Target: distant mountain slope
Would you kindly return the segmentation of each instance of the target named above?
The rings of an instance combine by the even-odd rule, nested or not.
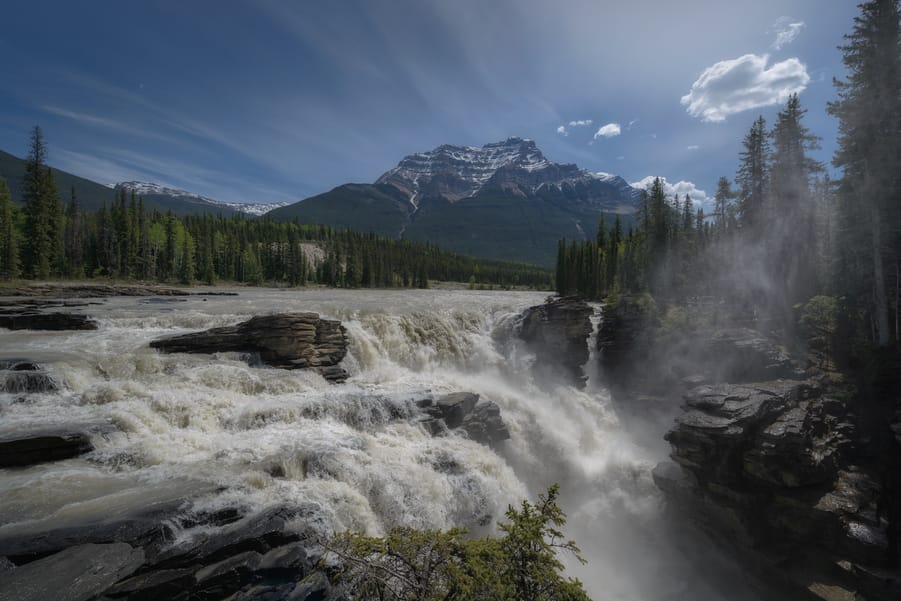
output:
[[[255,216],[263,215],[275,208],[285,207],[289,204],[284,202],[264,204],[244,203],[230,203],[216,200],[184,190],[166,187],[154,183],[134,181],[130,182],[122,182],[116,185],[116,189],[124,189],[128,193],[133,192],[144,199],[146,207],[148,202],[157,204],[179,214],[219,213],[225,215],[240,213]]]
[[[558,164],[546,159],[533,141],[510,137],[504,141],[479,147],[440,146],[434,150],[405,157],[397,166],[381,176],[375,184],[348,184],[269,213],[270,218],[323,224],[430,242],[447,249],[478,256],[531,262],[547,266],[553,265],[558,238],[582,239],[595,236],[601,213],[620,213],[627,219],[637,208],[642,193],[618,176],[587,171],[570,164]]]
[[[274,208],[285,207],[288,203],[257,204],[249,203],[229,203],[215,200],[183,190],[169,188],[148,182],[122,182],[113,187],[101,184],[58,169],[52,169],[63,206],[67,205],[73,186],[81,209],[93,211],[109,205],[114,201],[117,188],[124,188],[129,194],[133,191],[144,199],[144,206],[149,211],[157,210],[164,212],[171,210],[175,214],[181,216],[208,213],[227,216],[242,213],[253,216],[261,216]],[[0,151],[0,177],[6,178],[14,202],[22,203],[22,185],[26,161],[8,153]]]
[[[67,202],[70,197],[70,191],[74,187],[81,207],[91,210],[99,209],[104,203],[108,205],[113,201],[114,191],[111,187],[74,175],[58,169],[53,169],[54,177],[63,202]],[[22,184],[25,171],[25,161],[8,153],[0,151],[0,176],[6,179],[14,202],[21,203],[22,197]]]

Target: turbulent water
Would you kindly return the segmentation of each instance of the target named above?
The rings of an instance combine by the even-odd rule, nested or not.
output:
[[[95,450],[82,458],[20,470],[0,470],[0,537],[103,520],[150,504],[188,498],[200,509],[235,507],[251,512],[286,503],[316,507],[323,529],[357,529],[376,535],[395,525],[438,528],[462,526],[479,535],[490,531],[509,503],[535,496],[556,481],[562,486],[562,503],[569,516],[568,532],[583,549],[588,565],[568,561],[570,572],[583,580],[595,600],[743,599],[729,568],[699,559],[698,538],[663,519],[664,501],[653,484],[649,471],[665,454],[656,426],[633,419],[622,422],[606,390],[593,372],[586,391],[553,382],[534,382],[529,369],[533,359],[515,336],[521,310],[544,300],[544,294],[458,291],[288,291],[240,289],[237,297],[170,299],[116,298],[80,309],[100,321],[97,332],[0,332],[0,358],[23,357],[44,363],[62,390],[17,402],[17,395],[0,394],[0,437],[47,426],[76,425],[91,428]],[[154,338],[236,323],[256,314],[302,310],[342,320],[349,332],[350,351],[343,365],[352,375],[345,385],[330,385],[316,374],[255,367],[239,355],[161,355],[147,346]],[[417,395],[470,390],[499,405],[512,438],[495,451],[458,435],[433,438],[418,424]]]

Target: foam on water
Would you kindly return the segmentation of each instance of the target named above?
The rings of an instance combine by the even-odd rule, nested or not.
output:
[[[587,391],[551,382],[534,382],[529,369],[535,358],[514,337],[520,312],[543,301],[544,294],[455,291],[241,291],[239,296],[157,303],[122,298],[82,309],[99,320],[100,330],[87,333],[0,332],[0,355],[25,357],[43,363],[62,385],[61,392],[29,397],[0,393],[0,436],[53,425],[77,424],[93,426],[95,451],[81,458],[23,470],[0,470],[0,535],[82,523],[102,516],[105,508],[124,514],[150,499],[191,498],[195,511],[237,507],[251,512],[286,503],[315,507],[325,529],[359,529],[375,535],[397,525],[431,528],[465,527],[476,533],[489,533],[508,505],[560,482],[572,532],[592,560],[587,586],[600,599],[678,598],[684,562],[654,555],[676,553],[651,534],[660,516],[661,497],[651,482],[650,467],[661,458],[635,444],[623,431],[606,390],[593,378]],[[147,347],[157,337],[237,323],[256,314],[309,309],[344,322],[350,337],[350,352],[343,365],[352,374],[347,384],[332,386],[316,374],[251,366],[238,354],[162,355]],[[420,424],[415,398],[454,391],[473,391],[499,404],[512,438],[495,451],[458,435],[432,438]],[[636,560],[658,570],[654,579],[636,573]],[[606,536],[633,537],[631,543],[604,544]]]

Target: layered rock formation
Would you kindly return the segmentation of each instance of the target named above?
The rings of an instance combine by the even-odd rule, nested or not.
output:
[[[164,352],[204,353],[235,352],[258,353],[261,360],[270,366],[285,369],[311,369],[319,373],[328,381],[338,383],[347,379],[348,373],[338,365],[347,353],[347,332],[339,321],[322,319],[315,313],[287,313],[274,315],[258,316],[234,326],[215,328],[202,332],[186,334],[151,342],[150,346]]]
[[[439,435],[449,430],[461,429],[473,440],[493,447],[510,438],[510,434],[500,415],[500,408],[492,401],[479,401],[479,395],[467,392],[459,392],[445,395],[436,399],[426,398],[417,400],[416,404],[427,415],[421,422],[432,435]]]
[[[526,342],[536,355],[534,369],[539,380],[560,378],[561,373],[568,381],[583,387],[587,378],[582,370],[589,357],[587,341],[592,331],[591,317],[593,310],[585,301],[577,297],[559,297],[548,300],[545,304],[531,307],[524,312],[520,333],[520,338]]]

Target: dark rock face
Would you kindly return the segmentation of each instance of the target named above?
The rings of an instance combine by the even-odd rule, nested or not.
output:
[[[12,330],[47,330],[51,331],[74,330],[97,330],[97,323],[85,315],[54,312],[50,313],[42,313],[33,311],[9,312],[0,313],[0,327]]]
[[[0,440],[0,468],[21,467],[72,458],[92,451],[93,447],[88,436],[82,432],[48,432],[46,433],[34,433],[22,438]]]
[[[619,375],[621,380],[628,373],[622,373],[630,363],[638,363],[648,356],[653,346],[653,337],[656,324],[654,313],[656,309],[648,306],[639,297],[624,295],[619,297],[616,303],[605,305],[597,337],[597,348],[600,352],[600,363],[609,373]]]
[[[672,446],[673,463],[661,464],[654,471],[655,482],[676,502],[696,517],[699,524],[721,542],[748,555],[792,584],[807,588],[825,583],[858,593],[858,599],[898,599],[879,591],[893,590],[900,578],[890,542],[891,514],[885,507],[882,479],[871,469],[856,463],[857,420],[844,401],[835,400],[816,380],[779,380],[754,384],[723,384],[698,386],[684,394],[684,411],[666,437]],[[852,568],[835,584],[835,565],[841,561]],[[867,579],[859,574],[880,574]]]
[[[181,352],[188,353],[243,352],[258,353],[263,362],[274,367],[285,369],[313,369],[331,382],[343,382],[348,376],[345,370],[337,366],[347,353],[347,332],[339,321],[322,319],[315,313],[287,313],[274,315],[258,316],[234,326],[215,328],[202,332],[192,333],[151,342],[151,347],[170,353]]]
[[[119,527],[107,525],[48,532],[37,540],[0,540],[0,552],[13,560],[3,559],[3,576],[0,580],[0,601],[63,599],[128,599],[132,601],[155,601],[161,599],[184,601],[223,599],[237,594],[246,599],[322,599],[329,589],[328,579],[312,576],[305,590],[298,583],[314,571],[321,556],[312,527],[323,519],[316,507],[275,507],[254,516],[242,516],[220,528],[212,528],[216,516],[187,516],[174,506],[125,520]],[[172,546],[172,531],[162,524],[175,519],[201,531],[178,546]],[[118,542],[98,543],[111,537]]]
[[[786,351],[782,347],[750,328],[732,328],[715,331],[701,342],[704,359],[710,359],[704,364],[712,367],[709,377],[715,381],[737,382],[760,381],[797,376],[797,371]]]
[[[492,401],[479,401],[479,395],[467,392],[458,392],[445,395],[434,401],[428,398],[415,402],[428,417],[422,420],[423,424],[433,436],[460,428],[473,440],[486,445],[493,446],[510,438],[509,432],[500,415],[500,408]]]
[[[144,561],[144,552],[124,543],[114,543],[103,545],[89,544],[79,545],[9,571],[0,580],[0,601],[45,601],[51,599],[62,601],[85,601],[96,597],[116,582],[136,571]]]
[[[584,300],[576,297],[562,297],[550,300],[544,304],[529,308],[524,312],[520,336],[536,353],[535,371],[538,378],[551,377],[558,373],[564,373],[569,380],[583,387],[586,379],[582,369],[589,357],[587,340],[592,331],[591,321],[592,309]]]

